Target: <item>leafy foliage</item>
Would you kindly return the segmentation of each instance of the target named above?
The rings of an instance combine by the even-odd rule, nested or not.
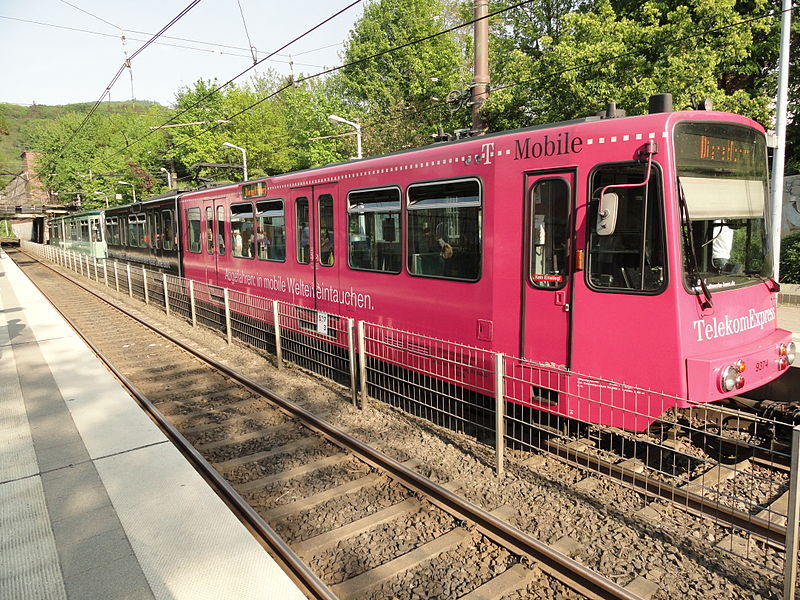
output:
[[[33,121],[22,132],[28,145],[41,153],[39,160],[39,177],[47,189],[56,193],[59,202],[74,202],[79,199],[83,206],[91,208],[114,204],[115,193],[123,194],[126,202],[132,199],[130,187],[117,183],[123,179],[135,184],[139,195],[143,197],[162,191],[164,184],[152,176],[163,162],[164,150],[164,134],[153,135],[134,147],[129,145],[166,115],[166,110],[155,103],[141,106],[128,106],[122,112],[102,112],[91,119],[75,134],[86,116],[79,111],[69,111],[52,120]]]
[[[456,36],[442,35],[431,37],[445,29],[447,11],[440,0],[383,0],[367,4],[362,17],[354,26],[346,43],[343,56],[346,67],[338,78],[342,95],[350,107],[348,115],[360,115],[372,124],[364,142],[371,153],[380,153],[431,142],[431,136],[439,126],[449,129],[466,124],[467,117],[460,115],[454,118],[440,103],[451,91],[465,88],[471,78],[465,54],[466,48],[458,46]],[[411,45],[391,51],[407,44]]]
[[[781,282],[791,284],[800,284],[800,232],[785,237],[782,241],[780,256],[780,278]]]
[[[769,96],[770,74],[764,72],[764,66],[773,56],[754,56],[754,50],[775,28],[774,18],[760,19],[744,23],[746,15],[739,13],[733,0],[710,3],[693,0],[681,5],[650,2],[616,8],[609,0],[600,0],[593,10],[569,12],[561,17],[556,36],[544,32],[529,49],[520,45],[504,55],[498,68],[502,82],[490,100],[489,111],[496,128],[561,120],[593,113],[607,101],[615,101],[630,114],[645,113],[649,95],[664,91],[673,91],[677,108],[682,108],[704,97],[712,97],[718,109],[739,112],[768,125],[770,117]],[[758,0],[751,14],[766,15],[768,5]],[[509,42],[501,38],[501,47]]]

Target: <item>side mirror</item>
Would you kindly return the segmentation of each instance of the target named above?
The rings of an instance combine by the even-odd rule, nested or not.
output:
[[[600,236],[608,236],[614,233],[617,219],[619,199],[618,194],[609,191],[602,196],[598,210],[596,229],[596,234]]]

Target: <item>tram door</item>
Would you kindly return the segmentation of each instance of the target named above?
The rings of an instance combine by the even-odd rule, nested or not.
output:
[[[560,367],[568,368],[570,360],[569,344],[570,340],[572,249],[571,222],[574,203],[575,171],[550,172],[526,174],[526,193],[523,274],[524,293],[521,329],[522,333],[522,356],[529,360]]]
[[[294,302],[301,305],[327,312],[339,312],[339,307],[335,304],[332,290],[338,290],[338,261],[343,260],[341,252],[345,247],[340,242],[338,251],[334,244],[335,236],[341,241],[346,239],[335,217],[334,202],[337,195],[337,184],[330,183],[302,188],[297,188],[292,191],[292,201],[294,213],[295,240],[294,259],[300,269],[303,286],[294,289],[296,294],[299,290],[300,297],[295,297]]]
[[[219,285],[220,278],[219,273],[219,258],[226,255],[227,249],[226,241],[228,233],[226,229],[226,209],[221,199],[207,200],[203,202],[204,237],[205,241],[205,261],[206,283],[213,285]]]

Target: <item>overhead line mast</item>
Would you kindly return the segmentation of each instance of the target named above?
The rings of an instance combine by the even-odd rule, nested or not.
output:
[[[472,135],[482,135],[487,128],[481,114],[483,104],[488,96],[488,86],[490,82],[488,59],[488,37],[489,31],[488,16],[488,0],[474,0],[474,75],[471,90]]]

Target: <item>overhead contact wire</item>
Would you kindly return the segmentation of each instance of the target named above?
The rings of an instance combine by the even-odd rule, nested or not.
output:
[[[63,157],[64,154],[78,134],[83,128],[102,102],[121,75],[129,62],[135,58],[159,37],[199,3],[202,0],[194,0],[185,8],[156,34],[155,34],[129,57],[127,61],[124,62],[102,94],[89,111],[86,116],[78,127],[72,134],[59,153],[59,158]]]
[[[361,3],[363,0],[355,0],[332,15],[280,47],[230,79],[226,82],[218,86],[189,106],[181,110],[159,126],[149,132],[143,136],[131,142],[116,152],[108,156],[99,159],[101,163],[106,164],[108,160],[143,141],[161,128],[172,123],[175,119],[203,103],[206,100],[225,87],[263,62],[278,54],[285,49],[342,14],[354,6]]]

